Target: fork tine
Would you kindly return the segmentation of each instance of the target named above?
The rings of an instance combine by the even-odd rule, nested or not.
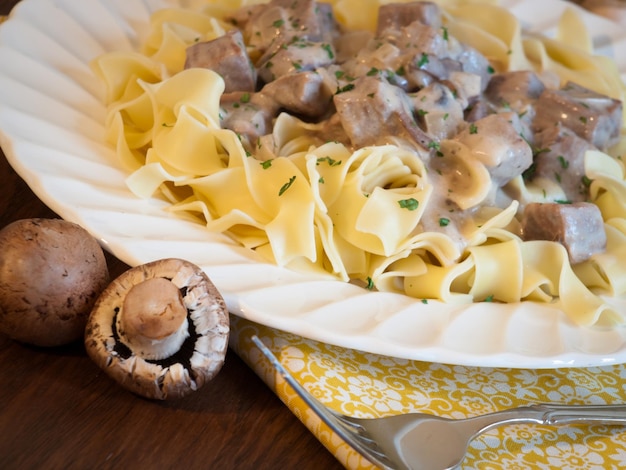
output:
[[[373,444],[373,445],[377,445],[375,440],[370,437],[368,433],[366,428],[361,424],[359,418],[354,418],[340,414],[329,408],[330,413],[334,415],[341,424],[348,427],[354,433],[354,437],[364,442],[369,442]]]
[[[370,461],[384,469],[392,469],[394,465],[380,448],[377,443],[368,436],[365,428],[358,423],[358,419],[354,419],[344,416],[325,406],[312,396],[283,366],[275,356],[256,335],[252,335],[251,339],[273,366],[311,409],[341,438],[358,452]]]

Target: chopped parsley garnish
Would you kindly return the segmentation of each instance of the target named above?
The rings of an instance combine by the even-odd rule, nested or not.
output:
[[[418,62],[417,61],[417,66],[420,68],[429,63],[429,59],[428,54],[424,53],[422,53],[420,58]]]
[[[398,203],[400,207],[404,209],[408,209],[410,211],[416,210],[417,209],[419,205],[419,201],[414,198],[409,198],[407,199],[399,200]]]
[[[529,181],[533,179],[535,175],[537,167],[536,168],[536,163],[532,163],[522,174],[523,180],[525,181]]]
[[[294,176],[290,177],[288,181],[281,187],[278,193],[279,196],[281,196],[291,187],[294,182],[296,178],[295,174]]]
[[[342,87],[338,87],[336,94],[338,94],[353,90],[355,87],[355,85],[351,83]]]
[[[330,44],[323,44],[321,47],[326,51],[329,57],[329,59],[334,59],[334,53],[332,48]]]
[[[449,225],[450,221],[450,219],[442,217],[439,220],[439,224],[441,227],[445,227]]]
[[[341,160],[337,160],[333,159],[329,156],[325,156],[327,157],[322,157],[317,159],[317,161],[316,161],[318,165],[321,163],[326,162],[330,166],[337,166],[341,164],[342,162]]]
[[[433,149],[440,150],[440,146],[439,142],[434,141],[430,141],[427,146],[429,149]]]
[[[439,157],[443,157],[444,154],[441,151],[439,142],[434,141],[430,141],[427,146],[428,149],[432,149],[436,150],[436,155]]]
[[[267,160],[265,161],[259,162],[263,169],[267,169],[271,167],[272,163],[272,161],[271,160]]]

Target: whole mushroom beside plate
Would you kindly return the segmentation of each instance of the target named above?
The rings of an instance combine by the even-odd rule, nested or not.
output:
[[[90,314],[85,332],[85,347],[92,360],[111,377],[128,390],[143,397],[162,400],[182,397],[196,391],[215,376],[223,366],[228,345],[229,331],[228,311],[222,296],[201,268],[185,260],[169,258],[141,265],[124,272],[103,291]]]
[[[0,230],[0,332],[17,341],[43,347],[55,347],[82,340],[88,316],[100,293],[109,284],[109,274],[103,250],[95,238],[79,225],[60,219],[33,218],[18,220],[7,225]]]

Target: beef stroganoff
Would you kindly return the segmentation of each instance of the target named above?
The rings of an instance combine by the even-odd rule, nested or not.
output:
[[[573,12],[563,15],[557,38],[526,36],[515,17],[494,4],[408,2],[381,6],[342,0],[330,4],[304,0],[275,0],[260,4],[209,3],[201,9],[165,9],[152,15],[151,30],[140,52],[109,52],[93,62],[93,69],[107,86],[107,136],[128,168],[130,189],[141,197],[166,197],[172,209],[229,236],[278,265],[363,284],[365,288],[404,293],[423,302],[551,302],[579,325],[610,324],[623,319],[602,298],[626,294],[626,221],[626,184],[624,176],[624,85],[609,58],[594,55],[580,33],[580,24]]]

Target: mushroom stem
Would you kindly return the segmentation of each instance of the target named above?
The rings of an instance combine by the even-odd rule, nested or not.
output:
[[[170,356],[177,352],[189,335],[188,328],[187,311],[179,288],[169,280],[157,277],[146,280],[133,286],[125,297],[122,308],[118,315],[118,329],[122,342],[137,354],[145,359],[162,359]]]

